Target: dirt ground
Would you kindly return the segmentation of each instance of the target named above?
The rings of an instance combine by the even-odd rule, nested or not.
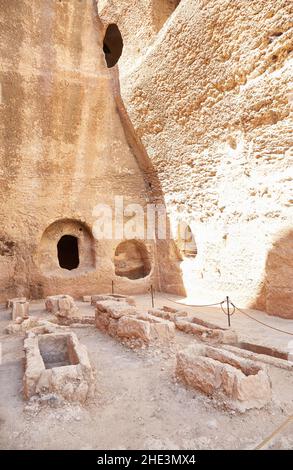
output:
[[[0,368],[0,449],[184,449],[253,449],[283,423],[293,412],[293,375],[291,371],[269,366],[273,390],[273,402],[261,410],[251,410],[243,414],[223,410],[215,401],[176,382],[174,375],[175,354],[169,351],[133,351],[90,326],[74,329],[80,340],[88,349],[91,362],[96,371],[96,394],[93,400],[85,406],[68,404],[53,400],[24,402],[22,395],[22,380],[24,368],[23,335],[6,335],[3,330],[9,322],[9,312],[3,307],[0,311],[0,339],[2,347],[2,362]],[[276,436],[267,446],[273,449],[293,449],[293,423]],[[192,336],[177,332],[178,348],[195,340]],[[32,315],[45,316],[43,303],[33,303],[31,309]],[[88,305],[78,303],[86,313],[95,310]],[[137,300],[141,307],[149,301],[144,295]],[[166,304],[164,297],[159,300]]]

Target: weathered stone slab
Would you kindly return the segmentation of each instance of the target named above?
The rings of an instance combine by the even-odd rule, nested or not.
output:
[[[105,312],[111,317],[115,319],[119,319],[123,316],[128,315],[128,316],[137,314],[137,311],[135,307],[128,304],[128,303],[121,301],[118,302],[110,300],[106,300],[102,301],[96,302],[96,316],[100,312]]]
[[[15,298],[9,299],[7,301],[7,305],[6,303],[7,308],[12,308],[13,304],[13,302],[25,302],[27,301],[26,297],[17,297],[19,298]]]
[[[163,308],[157,309],[159,308],[154,308],[149,310],[149,314],[168,320],[175,321],[176,318],[185,317],[189,316],[187,315],[189,314],[185,311],[171,308],[171,307],[164,306]]]
[[[175,342],[175,326],[173,322],[150,314],[142,313],[137,316],[137,318],[151,323],[151,343],[159,345],[171,345],[171,343]]]
[[[48,296],[45,301],[46,310],[50,313],[54,314],[58,317],[63,317],[67,318],[72,317],[79,317],[79,311],[72,297],[68,295],[57,295],[55,296]]]
[[[179,379],[187,385],[208,395],[211,395],[221,399],[228,407],[242,411],[252,408],[260,408],[270,402],[271,398],[271,382],[267,372],[267,369],[258,363],[245,359],[227,351],[204,345],[193,345],[188,348],[177,353],[176,360],[176,374]]]
[[[192,319],[182,319],[178,318],[175,321],[176,328],[183,332],[197,336],[201,340],[206,342],[226,344],[234,344],[238,341],[237,337],[237,333],[232,329],[210,328],[194,322]]]
[[[17,318],[26,319],[29,317],[29,303],[28,301],[14,300],[12,303],[12,320],[14,320],[14,322]]]
[[[133,297],[119,294],[100,294],[96,295],[92,295],[91,298],[91,304],[96,307],[96,302],[107,301],[123,302],[128,304],[132,306],[136,305],[135,299]]]
[[[117,336],[123,339],[136,339],[140,340],[147,345],[151,342],[151,327],[150,323],[136,318],[124,317],[119,319],[117,330]]]
[[[105,301],[96,302],[96,312],[95,317],[96,327],[100,330],[107,333],[111,336],[119,339],[124,342],[135,340],[135,347],[148,346],[152,345],[157,346],[170,346],[175,340],[175,327],[174,323],[146,313],[138,313],[136,309],[124,302],[115,302],[107,300]]]
[[[23,380],[24,388],[24,395],[27,400],[36,394],[56,393],[69,401],[74,401],[83,402],[93,394],[94,390],[94,376],[85,346],[81,345],[74,333],[56,333],[36,336],[31,336],[26,338],[24,343],[25,355],[25,372]]]

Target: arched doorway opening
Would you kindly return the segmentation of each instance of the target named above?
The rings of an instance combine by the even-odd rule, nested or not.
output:
[[[115,267],[115,273],[117,276],[126,277],[132,280],[140,279],[146,277],[150,273],[151,269],[151,265],[147,251],[146,247],[143,243],[136,240],[128,240],[123,242],[118,245],[115,251],[114,263]]]
[[[178,240],[177,238],[178,247],[182,256],[186,258],[186,257],[191,258],[195,258],[197,254],[197,247],[193,233],[189,225],[184,222],[181,222],[178,227]]]
[[[87,272],[95,270],[96,266],[95,244],[95,240],[88,225],[78,220],[68,218],[57,220],[48,226],[44,232],[41,238],[40,244],[38,248],[38,264],[42,272],[46,275],[54,275],[67,278],[74,269],[74,276]]]

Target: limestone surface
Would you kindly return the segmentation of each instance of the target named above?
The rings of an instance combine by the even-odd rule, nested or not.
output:
[[[242,0],[233,2],[229,0],[133,1],[129,9],[129,0],[103,0],[97,2],[99,14],[105,29],[111,23],[117,24],[123,37],[124,47],[119,63],[121,92],[128,114],[156,172],[157,179],[151,182],[157,193],[163,192],[174,237],[180,246],[178,231],[181,223],[189,225],[194,237],[197,254],[192,257],[180,257],[174,250],[172,255],[181,269],[185,290],[191,297],[202,291],[210,295],[211,289],[221,299],[229,291],[236,305],[253,306],[274,315],[293,318],[292,243],[293,238],[292,149],[292,0]],[[174,293],[172,272],[162,264],[162,288]]]
[[[293,318],[293,279],[292,248],[293,244],[292,141],[292,0],[132,0],[85,0],[79,1],[2,1],[0,11],[1,34],[0,107],[0,218],[2,229],[0,240],[0,301],[16,296],[35,299],[66,292],[76,298],[110,291],[114,283],[117,292],[133,295],[153,289],[193,297],[203,295],[223,300],[228,293],[236,305],[253,307],[281,317]],[[138,205],[146,215],[149,204],[164,208],[168,237],[147,236],[145,228],[132,238],[112,226],[116,213],[116,196],[124,200],[122,215],[123,223],[131,222]],[[106,209],[109,235],[98,237],[101,205]],[[116,31],[109,43],[109,29]]]
[[[51,393],[62,396],[65,400],[72,401],[85,402],[87,398],[92,397],[94,390],[94,376],[85,346],[81,345],[74,333],[55,333],[57,334],[32,335],[24,340],[25,360],[25,371],[23,380],[24,388],[24,395],[27,400],[35,395],[39,395]]]
[[[12,320],[16,320],[18,318],[27,319],[29,316],[29,302],[20,300],[16,300],[12,301],[12,311],[11,316],[12,314]]]
[[[0,240],[0,301],[15,296],[26,296],[35,300],[57,293],[67,292],[77,298],[95,292],[110,291],[112,279],[123,292],[145,292],[151,283],[156,283],[155,254],[152,240],[143,241],[151,269],[146,277],[134,281],[116,275],[112,254],[125,236],[95,239],[95,224],[100,215],[95,208],[100,204],[107,204],[114,212],[115,196],[123,196],[125,206],[135,203],[145,207],[150,196],[150,189],[137,162],[136,150],[129,143],[127,133],[116,106],[111,74],[107,67],[103,46],[104,33],[94,0],[71,1],[41,0],[1,1],[0,16],[1,29],[0,114],[0,193],[0,219],[2,228]],[[71,242],[76,252],[73,260],[61,242]]]
[[[96,311],[95,315],[96,327],[102,331],[107,333],[111,336],[115,337],[127,344],[127,343],[134,347],[171,347],[175,342],[175,325],[171,322],[146,313],[141,313],[124,301],[111,301],[108,300],[104,301],[96,302]]]
[[[186,384],[208,395],[212,395],[216,398],[219,398],[226,406],[243,412],[248,409],[253,408],[261,408],[271,401],[271,382],[265,367],[248,359],[245,359],[233,353],[208,346],[193,345],[177,353],[176,376]]]
[[[96,306],[96,302],[109,300],[110,301],[125,302],[129,304],[130,305],[135,306],[135,301],[133,297],[119,294],[102,294],[104,295],[98,294],[100,295],[92,295],[91,298],[91,305]]]
[[[62,295],[48,296],[45,300],[45,304],[46,310],[50,313],[52,313],[57,316],[57,318],[61,320],[79,316],[79,311],[72,297],[68,295],[64,295],[60,294]]]

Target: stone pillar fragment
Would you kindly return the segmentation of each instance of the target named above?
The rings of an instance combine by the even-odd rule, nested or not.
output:
[[[27,301],[14,301],[12,304],[12,320],[14,321],[19,317],[23,319],[27,319],[29,316],[29,302]]]

